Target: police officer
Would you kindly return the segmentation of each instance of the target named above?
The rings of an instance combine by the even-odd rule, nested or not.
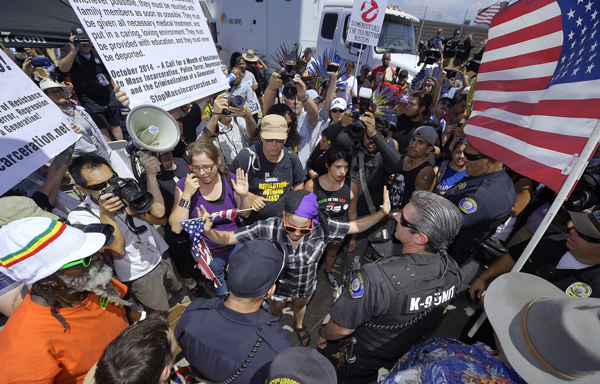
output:
[[[443,197],[424,191],[417,191],[412,194],[410,201],[396,218],[397,222],[395,236],[403,245],[402,255],[393,255],[378,262],[362,266],[330,310],[331,320],[319,329],[318,346],[326,357],[333,360],[332,356],[338,352],[345,352],[349,334],[358,339],[355,349],[356,360],[350,367],[349,383],[369,383],[376,380],[379,367],[391,368],[399,358],[429,330],[437,325],[445,308],[456,293],[460,280],[458,266],[445,250],[457,234],[462,223],[461,213],[455,206]],[[344,382],[347,367],[342,367],[338,372],[338,382]]]
[[[458,235],[450,249],[450,253],[461,266],[461,272],[464,280],[460,290],[466,289],[467,285],[476,274],[479,268],[479,264],[471,258],[481,243],[493,235],[497,227],[504,222],[511,212],[515,199],[515,191],[512,181],[505,171],[502,163],[481,153],[469,143],[466,147],[464,152],[466,160],[466,172],[469,177],[465,178],[446,193],[445,197],[458,207],[463,217],[463,224]]]
[[[206,380],[217,382],[228,379],[235,383],[265,382],[269,375],[269,366],[277,354],[286,349],[292,347],[288,334],[283,329],[276,318],[270,315],[260,307],[265,295],[272,295],[275,291],[275,283],[284,265],[285,257],[284,250],[279,244],[267,239],[259,239],[245,243],[230,259],[228,285],[230,292],[228,298],[197,299],[184,311],[175,330],[175,334],[186,358],[193,368]]]

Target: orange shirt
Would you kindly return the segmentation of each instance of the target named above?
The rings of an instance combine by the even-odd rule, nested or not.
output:
[[[90,292],[83,304],[72,308],[57,309],[71,327],[63,333],[63,326],[51,313],[51,309],[32,302],[31,291],[17,308],[0,333],[0,383],[82,383],[88,371],[99,359],[107,344],[129,325],[124,308],[107,302]],[[112,283],[123,296],[128,288],[113,278]]]

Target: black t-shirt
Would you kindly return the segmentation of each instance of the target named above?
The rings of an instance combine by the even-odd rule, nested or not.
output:
[[[414,122],[408,117],[404,114],[400,114],[402,115],[397,116],[397,121],[396,130],[391,137],[398,142],[398,150],[403,156],[406,152],[412,136],[415,130],[419,125],[422,121]]]
[[[284,203],[286,195],[293,187],[303,183],[305,176],[301,163],[296,154],[288,148],[283,147],[283,158],[277,163],[273,163],[267,160],[264,154],[261,141],[261,143],[243,150],[239,153],[229,166],[229,171],[235,173],[237,167],[248,172],[249,188],[249,192],[267,199],[266,207],[257,212],[252,212],[248,219],[244,219],[244,224],[250,224],[260,220],[281,215],[284,209]],[[258,161],[255,160],[252,165],[249,165],[250,159],[250,150],[254,151],[258,157]]]
[[[174,205],[174,194],[177,182],[191,172],[186,161],[180,158],[173,158],[173,161],[176,165],[176,169],[172,171],[163,170],[157,177],[159,187],[163,197],[165,205],[165,215],[169,217]],[[184,240],[188,237],[185,231],[178,235],[172,232],[170,224],[168,223],[164,226],[165,230],[165,241],[178,240]]]
[[[96,101],[100,104],[108,104],[111,90],[109,86],[102,85],[96,75],[103,74],[108,82],[111,79],[108,72],[101,60],[100,56],[94,48],[91,48],[91,59],[86,59],[80,52],[76,55],[69,73],[74,89],[79,97],[86,96]],[[67,56],[71,49],[68,44],[61,48],[61,59]]]
[[[463,44],[464,44],[464,48],[463,49],[459,49],[457,50],[456,59],[465,60],[469,59],[471,49],[472,49],[471,45],[469,41],[464,41]]]

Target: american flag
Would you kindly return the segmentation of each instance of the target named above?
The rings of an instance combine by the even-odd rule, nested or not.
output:
[[[237,213],[237,209],[227,209],[229,210],[224,210],[212,213],[211,215],[211,219],[218,217],[232,221],[236,220]]]
[[[556,191],[560,190],[577,155],[581,152],[600,117],[600,64],[594,64],[599,50],[600,1],[592,0],[520,0],[506,8],[494,18],[489,33],[489,39],[477,79],[473,110],[465,130],[470,143],[483,153],[501,161],[517,172],[542,183]]]
[[[215,287],[221,286],[221,284],[209,266],[212,260],[212,255],[202,236],[203,232],[204,222],[202,219],[193,219],[179,222],[186,231],[187,231],[192,242],[192,254],[197,263],[195,268],[200,269],[204,276],[214,282]]]
[[[507,6],[509,2],[498,2],[488,7],[481,9],[477,11],[477,15],[473,23],[484,24],[490,26],[491,22],[493,18],[499,11]]]

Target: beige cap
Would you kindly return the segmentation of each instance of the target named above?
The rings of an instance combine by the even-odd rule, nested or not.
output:
[[[13,221],[28,217],[46,217],[57,221],[59,217],[53,213],[42,210],[31,198],[18,196],[9,196],[0,198],[0,227]]]
[[[262,138],[265,139],[270,140],[274,139],[279,140],[283,140],[287,139],[287,123],[286,119],[282,116],[274,114],[264,116],[262,120],[261,127]]]

